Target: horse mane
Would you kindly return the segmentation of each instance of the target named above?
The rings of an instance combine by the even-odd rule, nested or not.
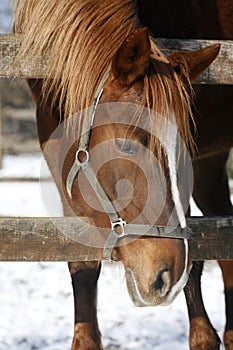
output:
[[[47,75],[43,83],[43,97],[53,96],[52,105],[58,102],[65,119],[81,110],[89,108],[92,104],[97,89],[107,70],[111,65],[114,56],[125,39],[137,30],[138,24],[136,1],[132,0],[84,0],[80,1],[74,0],[16,0],[14,29],[16,33],[23,33],[23,39],[19,55],[27,56],[28,58],[40,55],[44,57],[49,57]],[[188,117],[191,113],[190,99],[183,81],[171,68],[166,57],[151,40],[152,53],[151,57],[157,74],[146,74],[144,78],[145,98],[143,103],[154,110],[158,110],[171,120],[175,114],[177,121],[178,129],[185,142],[190,145],[192,141]]]

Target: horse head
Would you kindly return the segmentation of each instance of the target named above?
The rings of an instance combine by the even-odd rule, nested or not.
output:
[[[187,189],[183,183],[178,185],[177,173],[180,161],[188,151],[192,137],[190,129],[191,105],[188,92],[191,87],[190,82],[198,76],[212,61],[217,55],[219,47],[213,46],[196,51],[174,53],[166,57],[156,48],[145,29],[140,29],[126,39],[117,52],[114,58],[108,75],[103,84],[103,92],[98,94],[98,106],[91,109],[91,121],[85,131],[85,124],[76,127],[84,137],[88,151],[83,150],[77,137],[64,158],[63,171],[63,202],[66,209],[66,215],[70,215],[71,211],[77,215],[87,216],[94,227],[98,228],[103,234],[105,243],[113,226],[112,216],[117,216],[121,221],[137,228],[141,237],[135,237],[131,226],[131,235],[125,235],[115,242],[111,248],[111,258],[122,261],[125,268],[126,278],[129,293],[136,306],[149,306],[170,303],[186,284],[191,266],[187,240],[183,238],[151,237],[145,230],[146,225],[164,227],[178,227],[185,228],[185,213],[188,208],[189,196],[191,189]],[[182,182],[189,183],[188,174],[184,173]],[[73,176],[69,190],[67,192],[67,182]],[[91,163],[91,171],[87,165],[82,167],[82,163]],[[123,225],[119,224],[116,230],[124,230]],[[76,171],[77,161],[80,165]]]

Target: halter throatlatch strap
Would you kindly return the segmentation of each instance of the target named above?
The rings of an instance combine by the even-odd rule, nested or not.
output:
[[[103,87],[105,83],[108,78],[110,70],[109,66],[101,81],[97,89],[91,109],[90,113],[87,116],[83,121],[83,131],[81,134],[79,142],[79,148],[77,152],[76,153],[76,159],[72,167],[69,172],[66,182],[66,186],[67,192],[70,198],[72,198],[72,189],[73,183],[76,177],[82,166],[89,162],[89,154],[88,149],[90,138],[90,134],[93,126],[96,109],[100,99],[103,91]],[[79,161],[78,156],[81,152],[87,153],[86,154],[86,158],[83,164]]]
[[[89,146],[90,134],[93,126],[95,115],[96,109],[102,94],[104,85],[108,78],[110,70],[109,66],[99,84],[96,92],[94,98],[93,103],[89,116],[85,117],[83,121],[83,131],[80,137],[79,144],[79,150],[87,150]]]

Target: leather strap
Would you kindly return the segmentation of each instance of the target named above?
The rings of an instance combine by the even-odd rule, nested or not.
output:
[[[93,126],[96,109],[102,93],[104,84],[106,81],[109,73],[109,69],[101,81],[101,82],[95,96],[91,112],[84,120],[83,128],[83,132],[80,138],[78,151],[76,153],[76,158],[69,172],[66,182],[66,187],[69,197],[72,198],[72,187],[75,179],[78,175],[79,171],[83,171],[90,184],[101,204],[104,210],[109,217],[111,224],[111,230],[104,247],[103,258],[108,260],[112,260],[112,253],[115,246],[117,245],[118,241],[125,237],[139,237],[143,236],[172,238],[189,239],[191,235],[191,231],[187,227],[183,228],[178,227],[158,226],[134,224],[127,224],[119,215],[113,204],[103,189],[90,162],[88,149],[91,132]],[[84,157],[82,161],[80,158],[80,153],[84,153]]]

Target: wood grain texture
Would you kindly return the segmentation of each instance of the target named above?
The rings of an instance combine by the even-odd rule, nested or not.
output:
[[[46,74],[46,62],[40,57],[35,57],[34,60],[28,60],[26,56],[24,59],[16,59],[20,46],[21,36],[17,34],[0,34],[0,77],[9,78],[13,78],[17,77],[22,78],[43,78]]]
[[[101,259],[102,250],[100,249],[83,246],[63,233],[66,232],[73,232],[77,230],[77,234],[81,234],[89,226],[87,222],[84,218],[54,218],[50,219],[45,217],[41,218],[35,217],[2,217],[0,220],[0,261],[78,261],[97,260]]]
[[[217,40],[219,41],[207,40],[188,40],[166,39],[156,39],[156,44],[166,52],[185,50],[199,49],[215,43],[221,43],[221,48],[220,53],[214,62],[200,77],[198,81],[199,83],[214,84],[233,84],[233,41],[225,41]],[[0,77],[11,78],[17,77],[24,78],[42,78],[46,76],[46,60],[39,57],[33,59],[35,60],[27,60],[27,58],[19,60],[16,60],[17,54],[20,46],[21,36],[13,34],[9,34],[5,35],[0,35]]]
[[[0,261],[88,261],[101,260],[103,249],[84,245],[77,242],[81,236],[86,234],[86,230],[97,237],[98,233],[95,229],[91,229],[87,219],[79,217],[42,218],[22,217],[0,217]],[[224,217],[194,217],[187,220],[188,225],[192,232],[192,236],[189,242],[191,256],[192,260],[225,259],[233,259],[233,217],[228,216]]]
[[[222,260],[224,259],[229,260],[233,259],[233,216],[220,216],[218,217],[194,217],[187,219],[187,224],[193,233],[191,238],[189,242],[191,259],[195,260]]]

